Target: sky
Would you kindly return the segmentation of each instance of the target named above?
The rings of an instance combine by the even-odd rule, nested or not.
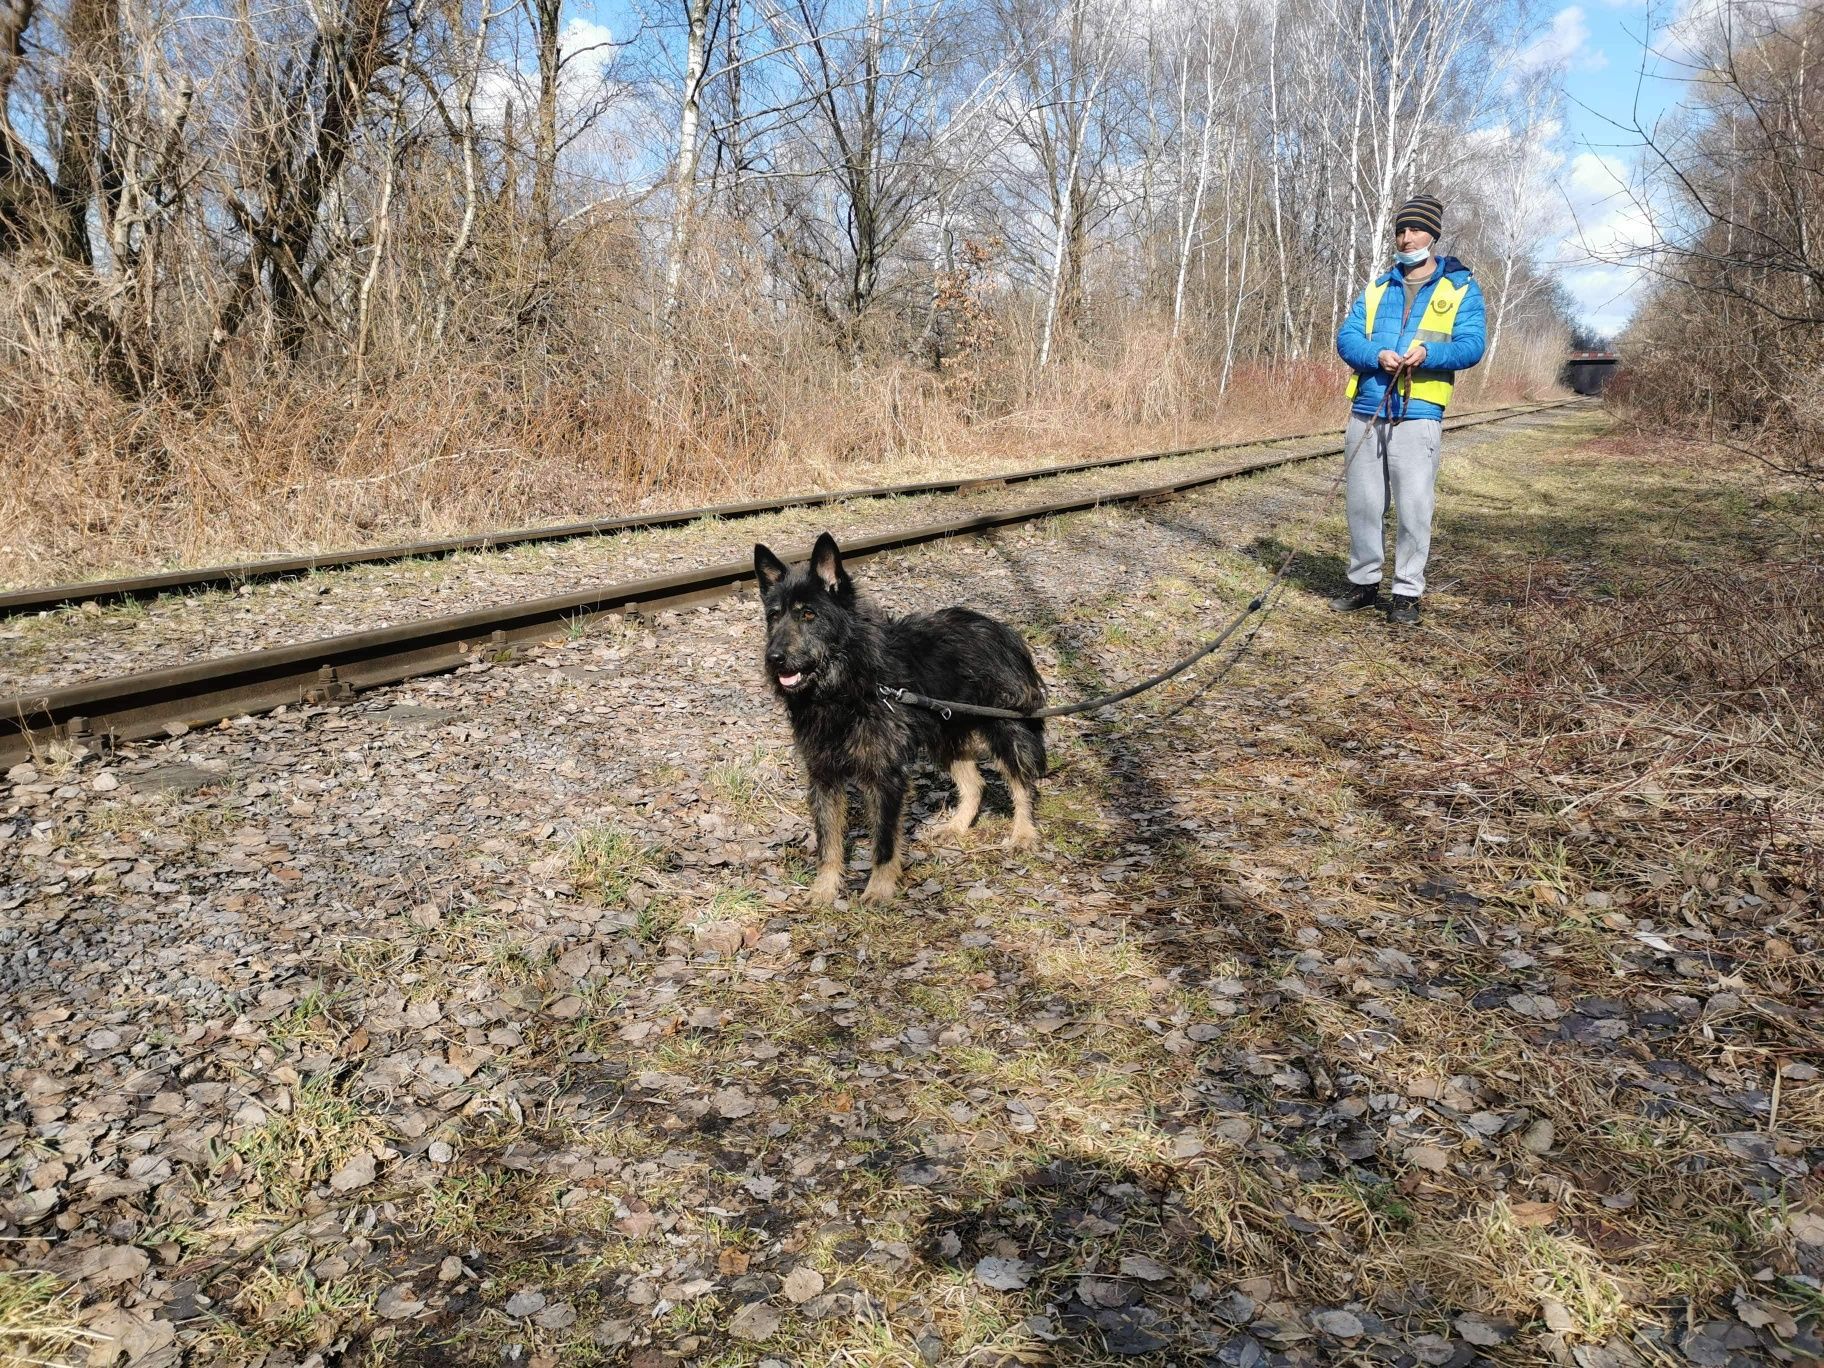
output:
[[[1634,122],[1647,129],[1675,106],[1686,90],[1668,33],[1683,8],[1634,0],[1588,0],[1546,11],[1544,26],[1529,55],[1535,63],[1560,68],[1565,96],[1564,160],[1558,170],[1558,187],[1563,200],[1565,231],[1546,256],[1558,264],[1584,324],[1609,337],[1622,330],[1639,303],[1643,277],[1631,268],[1592,260],[1592,252],[1612,257],[1649,241],[1647,226],[1626,190],[1637,160],[1639,137],[1630,130]]]

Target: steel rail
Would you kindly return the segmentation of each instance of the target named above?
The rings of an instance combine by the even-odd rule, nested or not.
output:
[[[455,669],[487,653],[507,653],[515,643],[548,638],[553,630],[604,613],[649,613],[722,598],[754,577],[750,561],[721,563],[672,575],[594,587],[375,630],[323,638],[0,700],[0,766],[16,765],[54,736],[102,745],[159,735],[173,724],[198,725],[287,706],[347,701],[360,691]],[[1279,453],[1158,484],[1103,491],[860,537],[844,545],[845,558],[855,559],[956,536],[974,535],[1025,522],[1117,505],[1152,503],[1244,474],[1341,454],[1340,443],[1316,451]],[[1454,431],[1558,408],[1577,401],[1562,401],[1471,416],[1447,424]]]
[[[1333,427],[1322,430],[1111,457],[1000,473],[789,497],[770,501],[750,501],[358,549],[236,563],[125,578],[81,582],[0,592],[0,618],[50,611],[87,602],[102,603],[149,600],[170,593],[231,589],[249,583],[302,576],[316,571],[421,558],[440,558],[466,551],[498,550],[527,544],[680,526],[704,519],[732,519],[868,499],[967,492],[1127,465],[1332,436]],[[1465,420],[1514,410],[1509,408],[1464,415]]]

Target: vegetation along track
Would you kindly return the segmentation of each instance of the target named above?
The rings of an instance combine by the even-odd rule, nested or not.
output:
[[[246,584],[297,577],[334,569],[504,549],[541,543],[684,526],[707,519],[732,519],[805,508],[825,507],[858,500],[955,493],[1230,450],[1247,449],[1334,436],[1334,427],[1321,430],[1148,452],[998,473],[794,496],[770,501],[750,501],[468,535],[459,537],[249,561],[138,576],[0,591],[0,618],[50,611],[86,603],[101,604],[142,601],[166,595],[238,588]],[[1531,405],[1516,405],[1464,415],[1464,422],[1531,411]]]
[[[339,701],[366,689],[455,668],[483,653],[507,651],[515,642],[538,638],[598,613],[658,611],[723,597],[752,576],[750,563],[737,561],[414,621],[57,688],[31,691],[0,700],[0,763],[10,765],[30,757],[35,747],[58,737],[104,743],[152,736],[175,724],[192,725],[294,704]],[[1285,451],[1148,485],[1089,493],[885,531],[845,542],[845,551],[857,557],[1106,505],[1155,501],[1221,480],[1342,452],[1339,444],[1308,451]],[[825,504],[848,498],[953,492],[1226,448],[1200,448],[890,489],[857,491],[619,521],[619,530]],[[1524,416],[1562,404],[1510,406],[1449,422],[1453,430]],[[574,525],[564,536],[616,530],[608,524]],[[166,576],[112,584],[147,585]],[[438,554],[395,547],[392,554]],[[443,550],[471,549],[451,543]]]

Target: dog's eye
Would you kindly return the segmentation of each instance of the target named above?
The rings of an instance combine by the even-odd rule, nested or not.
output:
[[[799,615],[802,621],[808,622],[813,621],[816,615],[814,611],[808,607],[804,607],[799,610]]]

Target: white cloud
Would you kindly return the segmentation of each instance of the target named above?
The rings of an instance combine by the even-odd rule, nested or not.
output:
[[[1638,306],[1647,277],[1642,267],[1657,236],[1650,211],[1637,179],[1620,159],[1585,150],[1575,155],[1559,180],[1560,198],[1569,221],[1557,247],[1556,260],[1561,281],[1576,303],[1578,314],[1589,327],[1611,335],[1621,330]]]
[[[589,20],[572,18],[559,33],[560,76],[558,86],[558,121],[561,131],[592,110],[601,101],[618,51],[609,28]],[[519,63],[497,60],[488,64],[477,83],[476,101],[477,117],[486,123],[503,123],[509,102],[523,119],[535,106],[538,78],[535,56],[527,55]]]
[[[1598,71],[1609,65],[1609,57],[1600,48],[1592,47],[1584,10],[1580,5],[1569,5],[1555,13],[1546,32],[1532,42],[1517,55],[1516,64],[1523,71],[1574,68],[1581,71]]]
[[[565,80],[601,81],[614,63],[617,52],[611,29],[589,20],[573,18],[565,26],[559,37],[560,52],[565,60]]]

